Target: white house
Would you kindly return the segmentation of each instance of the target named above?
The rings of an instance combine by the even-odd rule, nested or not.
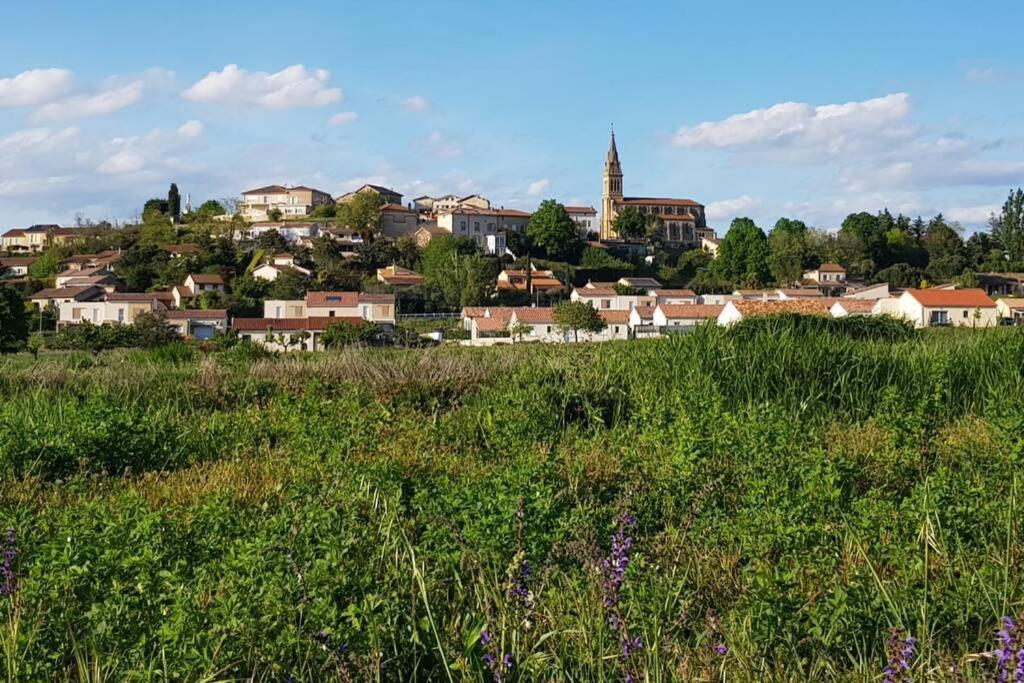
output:
[[[29,267],[36,261],[36,257],[0,257],[0,278],[7,277],[17,277],[27,275]]]
[[[152,313],[164,311],[166,307],[160,300],[156,293],[116,293],[107,293],[89,300],[76,300],[60,302],[59,307],[58,327],[87,321],[98,325],[110,323],[121,324],[132,324],[141,313]]]
[[[437,216],[437,228],[451,235],[473,239],[481,249],[497,248],[497,244],[493,245],[488,242],[487,235],[495,235],[502,232],[512,232],[521,233],[525,232],[531,214],[522,211],[502,209],[484,209],[466,205],[439,212]]]
[[[876,314],[876,309],[879,309],[879,300],[847,298],[841,298],[830,306],[830,313],[833,317],[838,318],[856,315],[871,315]]]
[[[208,339],[218,332],[226,332],[228,319],[227,311],[223,309],[212,309],[208,310],[196,309],[170,310],[164,313],[167,322],[175,328],[180,336],[200,340]]]
[[[366,322],[360,318],[342,317],[304,317],[300,318],[233,318],[232,323],[232,330],[241,338],[258,344],[270,350],[279,351],[288,351],[303,350],[316,351],[324,349],[321,339],[324,330],[331,325],[339,324],[343,322],[354,325],[361,325]]]
[[[876,300],[890,298],[890,289],[888,283],[883,282],[876,284],[850,289],[849,287],[843,298],[863,299]]]
[[[395,321],[395,298],[393,294],[372,294],[357,292],[336,291],[332,292],[318,291],[309,291],[304,300],[265,300],[264,305],[264,319],[336,318],[346,318],[370,321],[382,325],[393,325]]]
[[[252,277],[269,281],[274,281],[283,273],[287,271],[291,271],[306,278],[311,275],[311,271],[303,267],[296,265],[294,256],[288,253],[282,252],[274,256],[261,266],[253,270]]]
[[[939,326],[986,327],[998,325],[999,313],[996,303],[982,289],[966,288],[964,289],[908,289],[898,298],[897,315],[911,322],[918,328]]]
[[[586,206],[565,206],[566,211],[577,226],[579,235],[581,239],[586,240],[590,239],[591,235],[598,235],[600,227],[597,221],[597,212],[594,207]]]
[[[724,307],[719,305],[689,304],[660,304],[654,309],[652,322],[657,328],[686,327],[692,327],[718,318]]]

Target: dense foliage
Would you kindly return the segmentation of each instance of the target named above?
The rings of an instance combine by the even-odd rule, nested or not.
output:
[[[764,319],[727,332],[714,328],[649,342],[420,351],[345,351],[270,359],[247,343],[200,360],[147,351],[0,358],[0,527],[11,527],[11,595],[0,597],[0,676],[12,680],[391,680],[624,680],[877,680],[896,646],[917,639],[908,663],[913,680],[979,680],[993,673],[999,617],[1024,610],[1020,503],[1024,338],[1017,330],[916,332],[875,322]]]

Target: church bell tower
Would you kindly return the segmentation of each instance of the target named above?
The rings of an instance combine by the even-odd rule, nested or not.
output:
[[[606,161],[604,168],[601,221],[600,228],[600,238],[604,240],[613,239],[617,237],[612,228],[612,222],[615,216],[615,203],[622,200],[622,172],[617,150],[614,132],[612,130]]]

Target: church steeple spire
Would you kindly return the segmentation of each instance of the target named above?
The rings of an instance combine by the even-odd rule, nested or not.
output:
[[[609,147],[607,157],[607,164],[617,167],[619,166],[619,160],[614,132],[614,128],[612,128]]]
[[[617,149],[614,129],[612,129],[604,172],[602,199],[602,208],[600,238],[604,240],[613,239],[615,235],[612,226],[612,222],[617,212],[616,204],[623,199],[623,191],[622,180],[623,176]]]

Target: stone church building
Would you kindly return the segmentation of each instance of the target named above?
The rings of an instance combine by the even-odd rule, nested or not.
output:
[[[704,205],[689,199],[637,197],[623,197],[623,174],[617,150],[615,136],[612,132],[604,170],[600,235],[602,241],[618,239],[612,225],[615,218],[624,207],[633,206],[645,217],[657,217],[664,226],[663,238],[666,244],[690,247],[699,247],[703,238],[714,238],[714,231],[706,226]]]

